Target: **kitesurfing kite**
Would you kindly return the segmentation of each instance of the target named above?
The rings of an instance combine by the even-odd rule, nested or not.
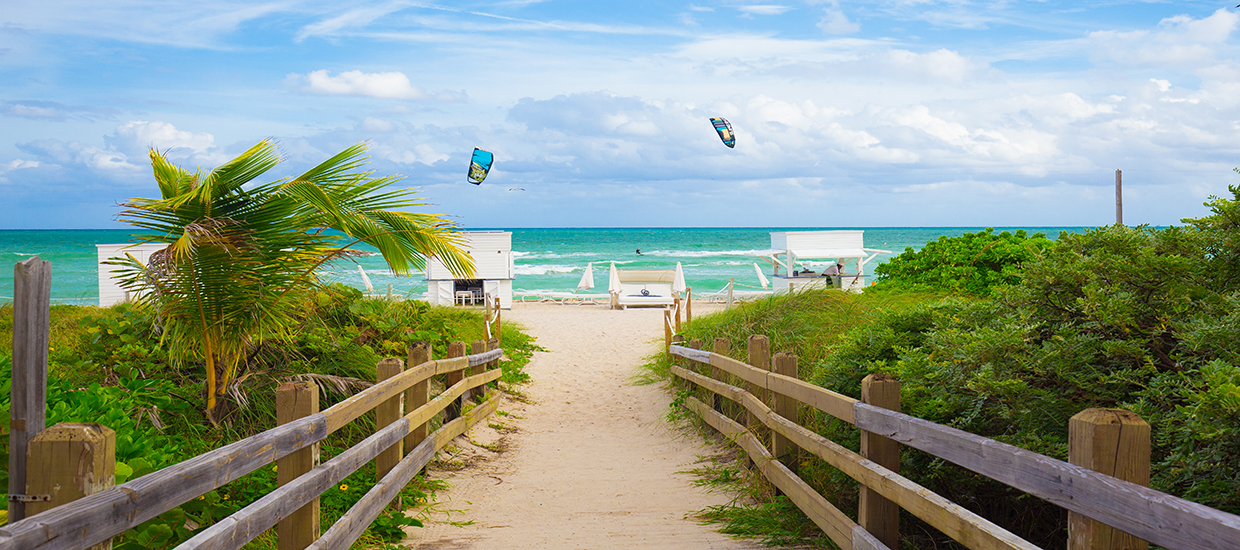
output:
[[[493,153],[479,148],[475,148],[473,153],[468,175],[468,181],[473,184],[477,185],[481,184],[488,174],[493,162]]]
[[[721,117],[711,117],[710,120],[712,123],[720,138],[727,147],[734,148],[735,144],[735,136],[732,128],[729,122],[725,119]]]

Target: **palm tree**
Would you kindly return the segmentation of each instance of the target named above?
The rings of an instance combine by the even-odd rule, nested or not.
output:
[[[392,271],[400,275],[424,267],[427,257],[435,257],[457,276],[470,277],[474,269],[456,225],[437,215],[402,211],[425,205],[409,189],[385,190],[400,177],[373,177],[373,173],[358,170],[366,161],[364,144],[353,145],[300,176],[249,187],[248,183],[282,161],[272,140],[264,140],[230,161],[206,173],[200,169],[192,173],[169,162],[164,154],[152,149],[149,156],[162,197],[158,199],[136,198],[124,203],[119,218],[145,231],[134,236],[144,242],[168,243],[167,247],[151,256],[145,267],[131,255],[115,262],[123,266],[121,285],[155,308],[172,356],[180,360],[202,360],[206,368],[206,413],[214,423],[218,398],[228,387],[249,346],[263,339],[286,337],[293,326],[296,307],[307,293],[321,285],[315,270],[327,262],[356,252],[351,247],[363,242],[378,248]]]

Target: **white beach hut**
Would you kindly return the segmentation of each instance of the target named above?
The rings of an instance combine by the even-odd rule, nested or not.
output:
[[[758,254],[774,266],[773,281],[775,292],[782,292],[808,287],[836,287],[848,290],[859,290],[865,287],[864,265],[875,258],[880,253],[890,253],[890,251],[863,247],[863,230],[835,230],[829,231],[771,232],[771,249]],[[821,272],[798,269],[798,263],[804,260],[822,261],[833,260],[845,266],[839,275],[825,275]]]
[[[448,305],[464,303],[482,303],[486,296],[498,297],[501,308],[510,309],[512,305],[512,284],[516,273],[511,246],[512,233],[503,231],[469,231],[461,233],[468,242],[465,248],[475,263],[475,275],[473,279],[456,279],[442,263],[432,258],[427,263],[425,274],[428,285],[427,299],[431,304]]]
[[[99,305],[105,307],[128,301],[129,293],[121,287],[117,281],[118,273],[122,268],[112,265],[106,265],[104,262],[111,258],[122,258],[129,254],[145,265],[151,254],[166,247],[167,243],[149,243],[135,245],[131,243],[121,244],[97,244]]]

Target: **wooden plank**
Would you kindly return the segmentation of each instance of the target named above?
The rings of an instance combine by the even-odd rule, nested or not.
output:
[[[14,283],[11,397],[10,404],[9,467],[8,494],[27,495],[27,445],[45,428],[47,363],[49,343],[51,263],[35,256],[14,265]],[[26,503],[10,500],[8,504],[9,522],[15,522],[26,517]]]
[[[405,393],[405,407],[407,412],[412,412],[429,401],[429,377],[411,386]],[[429,342],[415,342],[409,346],[406,365],[419,365],[431,361],[432,348]],[[413,427],[403,443],[404,452],[409,453],[426,438],[428,431],[428,426],[425,422]]]
[[[468,366],[473,367],[483,365],[497,359],[501,358],[503,354],[503,350],[498,348],[497,349],[474,354],[467,356]]]
[[[328,435],[326,418],[320,413],[263,432],[66,505],[0,528],[0,548],[65,550],[85,548],[109,539],[207,492],[235,480],[296,450],[322,440]]]
[[[486,351],[486,341],[482,339],[477,339],[470,343],[472,355],[479,355]],[[466,373],[467,377],[484,371],[486,367],[484,363],[479,364],[470,368]],[[467,402],[475,398],[475,391],[471,390],[464,395],[463,402]]]
[[[401,406],[401,393],[398,393],[390,398],[378,404],[375,409],[375,421],[376,431],[403,417]],[[403,440],[381,452],[375,459],[376,479],[381,479],[399,463],[403,455],[402,446]],[[376,366],[376,381],[382,381],[397,376],[403,372],[403,361],[393,358],[384,358]]]
[[[381,403],[400,395],[415,384],[425,380],[442,369],[456,367],[455,363],[451,365],[442,365],[438,362],[430,362],[406,370],[398,375],[379,382],[323,411],[328,421],[328,432],[332,433],[356,419],[369,412]]]
[[[672,346],[669,351],[674,354],[711,365],[771,391],[785,395],[849,423],[853,423],[853,406],[858,400],[789,376],[762,372],[742,362],[694,348],[691,342],[689,347]]]
[[[310,548],[317,550],[347,548],[361,536],[382,510],[433,456],[434,452],[494,412],[500,402],[500,394],[496,395],[473,409],[468,413],[437,430],[435,436],[424,442],[421,450],[407,457],[387,476],[383,478]]]
[[[775,413],[750,395],[743,400],[746,407],[760,417],[771,430],[785,436],[793,443],[820,458],[849,476],[899,505],[938,530],[969,548],[976,550],[1000,549],[1021,550],[1036,550],[1037,547],[966,509],[878,464],[865,459],[852,451]]]
[[[502,370],[497,368],[484,373],[466,378],[448,388],[420,408],[406,414],[404,418],[409,421],[411,425],[417,425],[428,421],[441,411],[447,409],[455,403],[459,403],[458,399],[467,390],[487,383],[496,380],[502,376]]]
[[[261,534],[283,518],[328,490],[373,459],[382,451],[397,443],[408,433],[409,423],[402,418],[291,482],[262,497],[257,501],[209,527],[178,546],[177,550],[236,550]]]
[[[321,531],[319,498],[315,498],[280,521],[277,526],[277,540],[278,550],[302,550],[319,537]],[[319,412],[319,390],[316,384],[306,381],[283,383],[276,391],[277,424],[283,425]],[[319,465],[319,447],[316,443],[290,453],[277,461],[277,486],[287,485],[300,476],[309,472]]]
[[[710,425],[745,449],[764,476],[778,488],[835,543],[843,550],[853,550],[853,528],[857,525],[806,484],[790,470],[771,456],[756,438],[737,423],[692,397],[687,397],[684,402],[686,407],[695,412]]]
[[[727,383],[726,371],[716,363],[722,363],[722,359],[727,359],[727,355],[730,351],[730,342],[727,338],[717,337],[713,342],[713,346],[711,360],[710,377],[721,382]],[[712,396],[713,402],[713,407],[716,411],[725,412],[725,403],[719,399]]]
[[[1193,550],[1235,548],[1235,541],[1240,540],[1240,517],[1070,464],[989,439],[913,417],[861,403],[854,405],[857,426],[927,452],[1023,491],[1116,528],[1163,547]]]
[[[727,385],[678,366],[672,366],[672,373],[732,399],[738,399],[747,410],[760,418],[764,424],[774,432],[786,437],[791,443],[812,453],[856,480],[897,503],[932,526],[968,547],[977,550],[990,549],[1035,550],[1037,547],[977,515],[891,471],[777,414],[754,396],[736,387]]]
[[[31,495],[50,495],[50,501],[29,502],[25,511],[32,516],[113,487],[115,476],[115,431],[105,426],[93,423],[61,423],[41,431],[28,446],[29,471],[28,490]],[[110,540],[91,546],[92,550],[111,550],[113,544]]]
[[[883,497],[863,484],[860,486],[858,524],[886,545],[895,548],[899,548],[899,531],[898,527],[899,507],[892,501]],[[900,412],[900,382],[890,375],[882,374],[869,374],[862,380],[862,401],[874,406]],[[862,429],[860,443],[861,456],[882,466],[894,473],[900,473],[900,448],[897,442]]]
[[[1136,414],[1122,409],[1091,408],[1074,415],[1069,422],[1069,462],[1073,464],[1145,487],[1149,487],[1150,471],[1150,426]],[[1149,547],[1147,542],[1075,512],[1068,512],[1068,550],[1144,550]]]

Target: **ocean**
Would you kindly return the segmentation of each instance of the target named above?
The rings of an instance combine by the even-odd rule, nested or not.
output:
[[[733,278],[738,289],[760,288],[753,264],[758,263],[769,277],[771,267],[753,254],[771,247],[769,232],[832,229],[863,229],[866,248],[890,250],[865,265],[866,276],[872,276],[874,267],[908,248],[918,249],[941,236],[955,236],[984,229],[972,227],[940,227],[936,228],[587,228],[503,229],[512,233],[516,277],[513,286],[516,292],[575,291],[588,263],[594,263],[595,293],[606,293],[608,265],[613,261],[623,269],[673,269],[678,261],[682,264],[687,284],[697,293],[719,291]],[[130,242],[128,229],[114,230],[0,230],[0,257],[16,263],[35,255],[52,262],[53,279],[51,292],[53,303],[98,304],[97,244]],[[398,278],[377,254],[325,266],[321,272],[322,279],[364,288],[357,266],[362,265],[376,290],[384,293],[390,284],[395,296],[416,297],[428,288],[420,273]],[[13,270],[4,267],[0,271],[0,302],[12,300]],[[995,228],[999,230],[1024,229],[1030,233],[1042,232],[1055,239],[1061,231],[1080,232],[1082,227],[1034,227],[1030,228]],[[810,261],[805,264],[819,270],[826,265]]]

